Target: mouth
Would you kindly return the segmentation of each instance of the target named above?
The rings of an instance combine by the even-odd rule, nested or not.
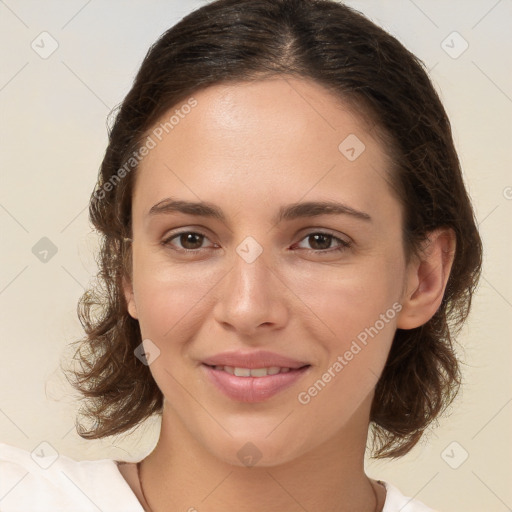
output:
[[[276,375],[282,373],[287,373],[291,371],[297,371],[310,365],[305,365],[299,368],[281,367],[274,366],[270,367],[257,368],[251,369],[252,368],[237,367],[217,365],[207,365],[216,370],[220,371],[224,371],[232,375],[239,377],[264,377],[270,375]]]
[[[258,368],[252,368],[221,365],[212,365],[204,363],[201,365],[210,381],[220,391],[230,399],[241,402],[261,402],[271,398],[294,384],[306,374],[311,366],[308,364],[296,367],[265,366]]]

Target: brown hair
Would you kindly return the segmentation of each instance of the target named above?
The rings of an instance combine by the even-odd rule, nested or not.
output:
[[[447,115],[420,61],[392,36],[349,7],[332,0],[216,0],[196,10],[165,32],[148,51],[131,89],[120,106],[109,132],[109,142],[100,170],[97,187],[90,200],[90,219],[102,237],[98,278],[101,287],[86,292],[79,301],[78,314],[87,335],[78,344],[74,359],[81,365],[67,378],[84,397],[83,418],[95,421],[87,430],[77,420],[78,435],[89,440],[126,432],[154,414],[162,413],[163,397],[148,368],[133,353],[142,340],[138,322],[129,316],[122,290],[122,277],[131,274],[131,245],[124,240],[131,237],[131,201],[140,146],[149,129],[166,113],[199,89],[222,82],[247,81],[286,74],[313,79],[343,100],[359,106],[388,138],[392,165],[391,182],[403,205],[405,219],[403,229],[407,257],[416,252],[430,230],[440,227],[452,227],[456,236],[456,253],[442,304],[433,317],[418,329],[397,329],[386,365],[376,388],[370,416],[375,458],[403,456],[416,444],[429,424],[453,401],[462,380],[452,341],[469,313],[471,299],[480,274],[482,248],[471,204],[465,189]]]

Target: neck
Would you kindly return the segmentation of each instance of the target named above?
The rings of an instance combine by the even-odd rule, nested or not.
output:
[[[176,510],[210,512],[221,510],[225,512],[255,512],[263,509],[269,512],[304,510],[321,510],[327,512],[346,512],[356,510],[372,512],[376,509],[376,491],[364,471],[364,454],[368,422],[367,418],[355,416],[339,433],[320,446],[286,463],[264,467],[242,467],[229,464],[212,455],[204,446],[200,445],[169,410],[164,408],[160,438],[154,450],[143,462],[142,476],[145,496],[152,511]],[[383,489],[379,490],[378,509],[383,505]]]

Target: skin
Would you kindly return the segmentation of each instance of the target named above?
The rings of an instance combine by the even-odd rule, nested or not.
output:
[[[210,86],[193,95],[198,104],[144,158],[137,173],[132,204],[133,228],[133,269],[123,284],[130,315],[139,320],[143,340],[148,338],[161,352],[149,368],[165,399],[159,442],[141,465],[145,492],[152,510],[230,512],[319,510],[323,512],[375,511],[374,488],[378,495],[378,510],[384,505],[385,489],[366,476],[363,464],[374,388],[384,367],[396,328],[411,329],[428,321],[440,305],[455,252],[453,232],[441,229],[433,232],[422,256],[406,262],[401,236],[402,208],[388,181],[389,161],[370,124],[314,81],[286,76],[254,82]],[[209,355],[232,350],[268,350],[310,363],[309,371],[294,385],[261,403],[241,403],[224,396],[205,377],[200,362]],[[298,394],[309,389],[365,329],[371,326],[395,304],[402,308],[306,405],[298,402]],[[300,201],[337,201],[370,215],[371,221],[340,213],[273,222],[280,206]],[[225,213],[226,221],[180,213],[147,215],[152,206],[171,196],[176,199],[214,203]],[[365,144],[365,150],[352,162],[337,147],[351,133]],[[264,251],[250,264],[235,250],[250,235]],[[255,466],[246,467],[236,453],[250,441],[262,456]],[[125,464],[120,470],[143,503],[133,465]],[[192,240],[177,236],[163,246],[162,242],[178,231],[205,234]],[[328,236],[316,242],[312,235],[320,231],[351,243],[339,252],[340,243]]]

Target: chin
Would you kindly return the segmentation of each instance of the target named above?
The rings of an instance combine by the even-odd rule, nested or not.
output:
[[[292,461],[307,451],[306,447],[300,445],[296,437],[287,432],[283,432],[281,436],[276,435],[272,440],[273,433],[269,438],[268,433],[271,430],[267,430],[258,435],[253,432],[251,435],[246,435],[240,434],[224,440],[221,443],[209,444],[208,449],[213,456],[232,466],[252,468],[253,467],[273,467],[285,464]],[[289,440],[294,439],[293,445]]]

